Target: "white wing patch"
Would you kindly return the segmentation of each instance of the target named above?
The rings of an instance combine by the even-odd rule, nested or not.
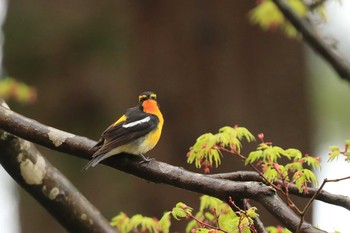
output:
[[[147,117],[137,121],[131,122],[127,124],[123,124],[122,128],[123,127],[124,128],[128,128],[133,127],[137,125],[139,125],[143,123],[145,123],[149,121],[150,121],[151,117],[150,119],[150,116]]]

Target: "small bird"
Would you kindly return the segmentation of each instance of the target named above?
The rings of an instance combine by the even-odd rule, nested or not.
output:
[[[86,170],[90,167],[94,167],[103,160],[111,156],[122,153],[127,153],[135,155],[140,155],[145,162],[149,162],[151,159],[145,157],[144,154],[154,148],[160,138],[164,121],[162,114],[160,111],[157,101],[157,97],[155,93],[148,91],[139,94],[139,102],[138,106],[128,109],[126,113],[104,131],[100,139],[95,146],[89,150],[97,150],[92,156],[92,158],[82,170]]]

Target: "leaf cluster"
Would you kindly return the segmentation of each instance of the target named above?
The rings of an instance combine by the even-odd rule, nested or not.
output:
[[[286,149],[277,146],[273,146],[272,143],[261,143],[256,150],[250,153],[245,161],[245,165],[250,164],[257,163],[262,166],[263,176],[268,182],[273,183],[277,180],[282,180],[286,186],[293,183],[297,186],[300,192],[307,192],[308,183],[312,183],[317,186],[317,180],[316,176],[313,171],[305,167],[306,164],[307,167],[316,168],[320,167],[320,159],[317,157],[312,157],[308,155],[303,155],[300,150],[292,148]],[[279,159],[283,159],[289,162],[284,165],[283,166]]]
[[[187,225],[185,233],[192,233],[196,232],[205,233],[228,233],[226,232],[234,233],[238,232],[243,233],[250,233],[254,218],[258,216],[256,207],[252,207],[245,210],[234,212],[228,204],[214,197],[203,195],[200,199],[200,204],[199,211],[193,216],[193,208],[181,202],[177,203],[175,207],[171,211],[165,212],[159,221],[155,218],[146,217],[139,214],[135,215],[130,218],[124,213],[122,212],[116,216],[111,220],[111,225],[117,228],[122,233],[138,232],[149,233],[170,233],[171,217],[176,220],[187,219],[191,220]]]
[[[146,217],[140,214],[137,214],[129,218],[125,213],[121,212],[116,216],[112,218],[111,222],[111,226],[116,227],[121,233],[138,232],[144,232],[153,233],[162,232],[166,233],[169,231],[163,231],[163,230],[159,224],[158,220],[154,218]]]
[[[345,160],[349,162],[350,160],[350,139],[345,141],[345,148],[342,152],[339,147],[340,146],[331,146],[329,147],[330,151],[329,153],[329,157],[328,161],[333,161],[339,158],[339,156],[345,156]]]
[[[270,226],[266,228],[267,232],[270,233],[293,233],[290,231],[286,228],[284,228],[280,226],[274,227],[275,226]]]
[[[179,219],[184,218],[191,219],[186,228],[186,233],[202,232],[210,232],[223,233],[230,232],[234,233],[235,232],[250,233],[253,223],[253,218],[258,216],[256,207],[251,207],[246,210],[242,210],[235,212],[232,209],[228,204],[216,198],[207,195],[203,195],[200,199],[200,204],[199,211],[194,215],[191,214],[193,209],[187,206],[182,203],[178,203],[174,209],[173,208],[172,214],[175,219]],[[182,206],[183,212],[176,210],[178,207],[178,205]]]
[[[233,127],[227,126],[220,128],[218,133],[215,134],[209,133],[204,134],[197,138],[196,143],[192,146],[187,154],[187,162],[191,164],[195,163],[196,167],[199,168],[204,167],[206,173],[210,173],[210,168],[215,164],[216,168],[221,164],[222,150],[230,152],[234,154],[240,153],[242,146],[242,140],[244,139],[249,142],[256,141],[254,137],[246,128],[235,126]]]
[[[279,29],[283,31],[288,37],[295,38],[299,38],[301,37],[299,33],[295,28],[284,16],[273,2],[272,0],[261,0],[257,2],[256,7],[251,10],[249,14],[249,18],[252,23],[258,25],[264,30],[274,30]],[[319,18],[325,21],[326,20],[326,16],[323,4],[317,4],[316,8],[311,7],[320,1],[318,0],[313,0],[309,1],[309,5],[306,4],[305,1],[299,0],[287,0],[286,3],[288,3],[290,8],[301,18],[306,18],[311,11],[315,14],[319,16]]]

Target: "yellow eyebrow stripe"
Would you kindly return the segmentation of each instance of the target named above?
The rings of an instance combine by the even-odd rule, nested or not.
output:
[[[113,125],[114,126],[121,122],[126,120],[126,116],[124,115],[118,119]]]
[[[142,99],[148,97],[145,95],[140,95],[139,97],[139,101]]]

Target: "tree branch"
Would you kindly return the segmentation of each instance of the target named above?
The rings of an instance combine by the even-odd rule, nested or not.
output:
[[[122,153],[122,155],[111,157],[101,162],[102,163],[125,172],[156,183],[162,183],[187,190],[216,197],[228,203],[228,197],[241,198],[249,198],[262,203],[268,211],[274,215],[283,225],[295,230],[299,223],[299,217],[293,212],[280,200],[276,198],[276,194],[274,190],[267,186],[262,185],[258,182],[238,182],[220,179],[187,171],[181,168],[153,160],[148,163],[140,163],[140,159],[136,156],[130,156]],[[43,125],[36,121],[33,121],[5,108],[0,107],[0,128],[10,132],[26,139],[47,147],[83,158],[90,159],[89,150],[94,144],[93,141]],[[324,232],[324,231],[314,228],[309,223],[303,223],[301,232],[315,233]],[[284,211],[276,211],[277,208],[286,210]],[[292,223],[289,219],[293,219]]]
[[[215,174],[209,176],[214,178],[227,179],[237,181],[251,181],[264,182],[262,178],[255,172],[249,171],[238,171],[240,172],[235,172]],[[315,199],[330,204],[342,207],[350,211],[350,197],[343,195],[333,194],[323,190],[321,190]],[[318,192],[318,188],[308,188],[308,193],[300,193],[296,185],[289,185],[289,193],[303,198],[311,198]],[[278,185],[282,185],[282,181],[276,181],[275,184]]]
[[[100,232],[113,233],[117,232],[109,225],[107,220],[103,217],[95,207],[91,205],[67,179],[42,156],[32,144],[22,139],[0,130],[0,163],[16,182],[38,201],[42,206],[70,232],[83,232],[100,233]]]
[[[288,5],[285,0],[272,0],[283,14],[289,21],[302,35],[305,41],[312,49],[326,60],[334,69],[340,77],[350,82],[350,67],[347,61],[334,50],[332,50],[330,46],[327,46],[325,42],[321,39],[315,31],[310,23],[306,20],[299,17]]]

